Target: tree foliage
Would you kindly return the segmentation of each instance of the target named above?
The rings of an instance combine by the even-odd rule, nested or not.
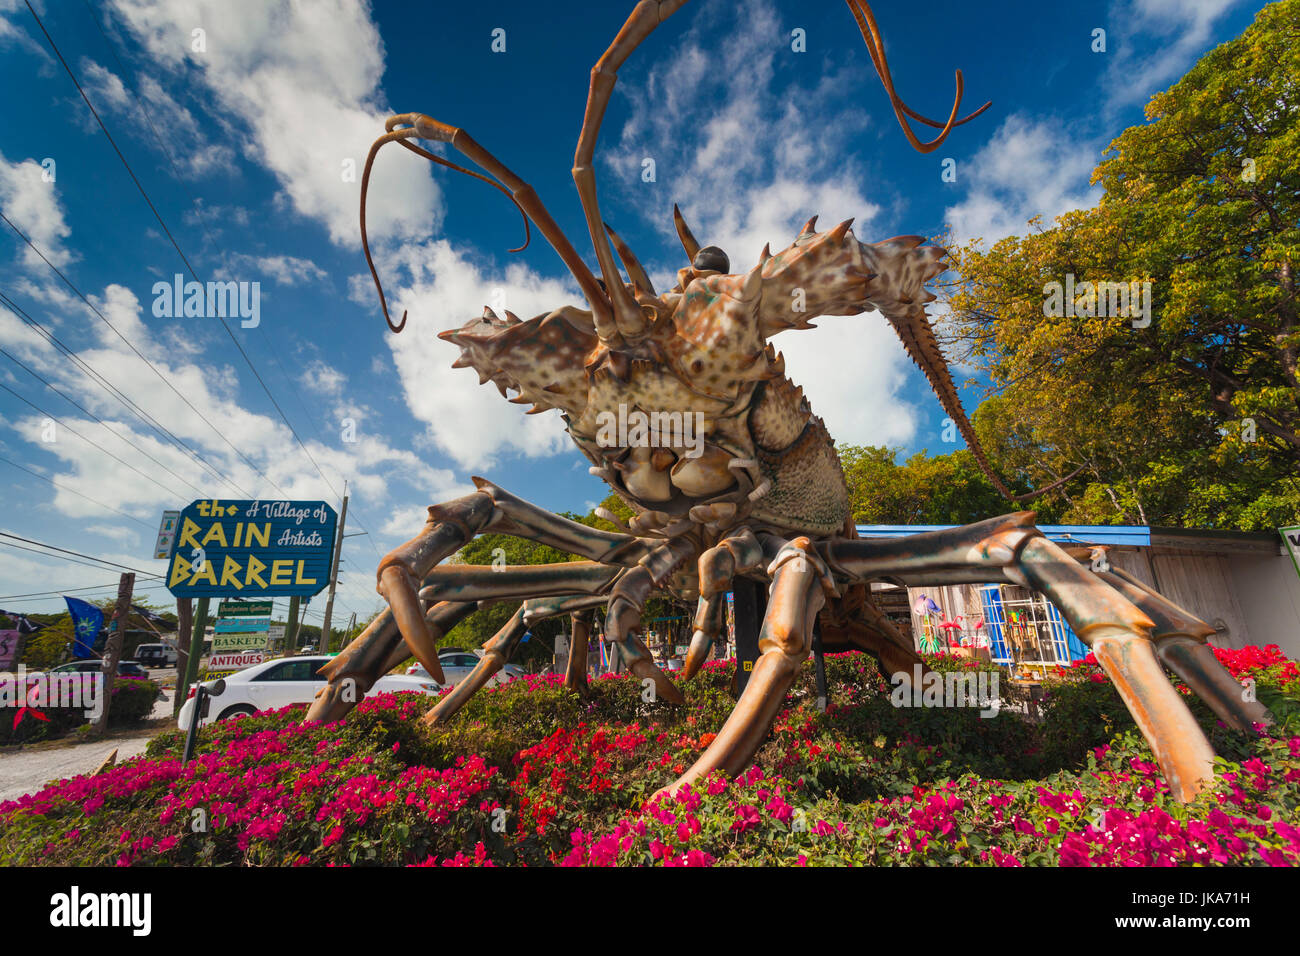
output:
[[[998,394],[981,408],[996,464],[1012,482],[1039,488],[1076,473],[1054,496],[1063,520],[1084,523],[1130,523],[1268,529],[1294,522],[1300,513],[1300,343],[1294,275],[1300,233],[1300,0],[1285,0],[1265,8],[1243,35],[1209,52],[1172,88],[1151,98],[1144,123],[1114,139],[1092,179],[1105,190],[1097,207],[1060,216],[1053,227],[1002,240],[988,249],[978,240],[954,251],[961,278],[949,293],[952,317],[946,331]],[[1151,282],[1151,324],[1129,315],[1101,315],[1088,295],[1077,297],[1074,315],[1045,315],[1050,283],[1066,284],[1068,275],[1076,282]]]
[[[849,492],[854,523],[879,524],[964,524],[1011,510],[1008,504],[992,486],[968,450],[960,449],[948,454],[932,456],[923,451],[913,455],[900,465],[897,460],[900,451],[880,446],[840,446],[838,450]]]

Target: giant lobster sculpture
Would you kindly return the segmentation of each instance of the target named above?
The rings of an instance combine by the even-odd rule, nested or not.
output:
[[[685,675],[696,673],[722,629],[725,597],[738,576],[769,585],[757,660],[743,695],[711,745],[672,788],[714,772],[739,773],[759,749],[810,647],[816,622],[826,648],[859,648],[876,655],[889,672],[909,674],[920,660],[911,643],[869,599],[873,579],[908,585],[1012,581],[1048,595],[1108,673],[1155,753],[1174,795],[1188,801],[1212,778],[1213,749],[1163,670],[1175,672],[1231,726],[1247,731],[1270,717],[1217,662],[1206,642],[1213,629],[1118,570],[1094,571],[1083,553],[1064,550],[1035,529],[1030,511],[1010,514],[963,527],[890,540],[857,540],[841,467],[831,438],[768,340],[779,333],[812,328],[809,317],[879,312],[889,321],[996,487],[1011,497],[989,467],[963,409],[925,314],[926,281],[943,271],[943,250],[910,235],[864,244],[846,222],[820,232],[813,217],[789,247],[736,274],[722,249],[700,246],[675,208],[676,226],[688,260],[672,290],[659,294],[631,249],[604,223],[598,206],[593,159],[598,131],[621,65],[639,44],[686,0],[641,0],[591,73],[590,92],[572,171],[601,274],[597,279],[528,185],[462,130],[420,114],[394,115],[370,153],[362,188],[362,236],[369,168],[380,146],[393,140],[430,160],[470,173],[410,141],[446,141],[486,172],[482,178],[508,194],[554,248],[579,284],[588,307],[564,306],[527,320],[491,312],[441,336],[462,349],[456,367],[471,367],[533,413],[557,408],[590,467],[636,512],[620,533],[596,529],[554,515],[479,477],[474,494],[433,506],[421,532],[381,560],[377,589],[390,606],[323,671],[329,682],[309,711],[309,720],[337,720],[387,671],[412,654],[441,681],[436,643],[453,625],[484,604],[523,599],[519,610],[488,643],[476,669],[427,713],[428,723],[445,722],[508,661],[530,624],[570,613],[574,636],[565,683],[586,693],[586,648],[593,608],[605,607],[605,628],[634,674],[653,681],[659,697],[679,703],[683,695],[657,666],[638,634],[644,602],[656,590],[699,602]],[[958,121],[963,75],[947,122],[930,121],[896,95],[875,20],[862,0],[847,0],[902,129],[915,148],[926,153],[988,105]],[[496,568],[439,563],[486,530],[526,537],[587,559],[561,564]],[[930,143],[914,136],[909,118],[940,130]],[[650,424],[631,433],[607,426],[635,415]],[[679,425],[689,416],[704,427],[689,446]]]

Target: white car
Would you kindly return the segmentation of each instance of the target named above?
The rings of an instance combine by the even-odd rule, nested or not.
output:
[[[450,650],[440,652],[439,660],[444,672],[444,687],[452,687],[467,677],[478,664],[483,654],[481,649],[474,651]],[[512,664],[506,664],[503,668],[491,677],[486,686],[495,686],[523,676],[526,672],[521,668]],[[433,678],[422,664],[416,663],[407,669],[406,675],[432,680]]]
[[[208,716],[201,719],[201,724],[284,707],[293,704],[310,704],[327,681],[316,672],[332,658],[324,656],[301,656],[272,660],[250,667],[224,678],[225,689],[221,695],[210,698]],[[413,692],[435,695],[441,691],[440,685],[430,679],[400,675],[386,675],[378,680],[365,696],[388,692]],[[178,715],[177,724],[183,730],[189,729],[195,693],[192,687],[189,699],[183,704]],[[203,686],[211,687],[216,681],[206,681]]]

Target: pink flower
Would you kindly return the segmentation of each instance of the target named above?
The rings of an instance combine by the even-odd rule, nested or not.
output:
[[[742,833],[759,825],[761,815],[757,807],[749,805],[742,805],[736,809],[737,820],[731,826],[731,830]]]

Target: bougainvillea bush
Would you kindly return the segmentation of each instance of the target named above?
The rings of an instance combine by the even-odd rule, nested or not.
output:
[[[931,865],[1300,865],[1300,737],[1292,719],[1300,701],[1297,669],[1271,649],[1225,652],[1224,662],[1279,714],[1279,724],[1259,737],[1232,732],[1189,698],[1220,756],[1216,783],[1189,806],[1176,803],[1109,681],[1091,661],[1062,672],[1050,682],[1036,723],[1010,705],[988,718],[972,707],[897,707],[872,659],[854,653],[826,658],[831,706],[817,710],[811,667],[800,677],[753,767],[734,781],[715,775],[671,797],[656,795],[706,749],[730,710],[731,662],[713,662],[684,686],[688,705],[645,702],[637,680],[612,676],[594,681],[587,700],[567,691],[555,675],[522,679],[478,694],[448,727],[427,729],[417,721],[429,699],[410,694],[369,697],[344,722],[303,725],[300,707],[236,719],[204,728],[195,759],[182,768],[178,731],[156,737],[146,754],[95,776],[64,781],[0,807],[0,863],[75,865]],[[941,670],[978,668],[968,660],[934,658]]]

